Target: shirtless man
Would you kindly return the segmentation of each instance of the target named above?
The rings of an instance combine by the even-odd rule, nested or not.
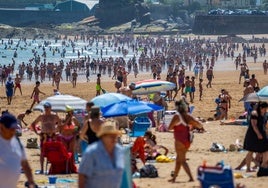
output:
[[[255,79],[255,74],[252,74],[250,80],[250,84],[257,93],[256,89],[257,90],[259,90],[259,84],[256,78]]]
[[[18,73],[17,75],[16,73],[15,82],[14,94],[15,96],[16,88],[20,88],[19,89],[22,96],[21,84],[21,80]]]
[[[72,74],[72,80],[73,88],[77,87],[76,86],[77,80],[78,75],[76,70],[74,70],[74,72]]]
[[[135,88],[135,83],[130,83],[132,84],[128,84],[130,85],[126,87],[123,87],[119,89],[120,93],[132,98],[133,97],[132,90],[136,89]]]
[[[207,88],[210,87],[211,88],[212,87],[211,82],[212,84],[212,80],[214,77],[213,72],[213,68],[211,67],[207,70],[206,74],[208,81],[207,86],[206,84]]]
[[[42,151],[42,146],[44,142],[48,140],[55,139],[55,137],[57,126],[59,126],[61,122],[60,118],[56,114],[52,113],[51,108],[52,107],[50,103],[48,102],[47,101],[44,105],[44,114],[39,115],[32,123],[31,125],[33,130],[36,134],[40,136],[40,147],[41,151],[40,156],[40,163],[41,167],[40,174],[43,173],[44,173],[44,155]],[[41,132],[37,132],[36,127],[36,126],[40,121],[41,123]]]
[[[44,93],[39,90],[40,82],[38,81],[37,80],[36,85],[33,90],[31,97],[31,100],[34,96],[34,98],[33,102],[30,108],[30,111],[32,109],[35,103],[39,103],[40,102],[39,95],[40,93],[44,95],[46,94]]]
[[[57,89],[59,90],[60,79],[61,80],[62,80],[61,73],[62,72],[58,71],[55,76],[55,84]]]

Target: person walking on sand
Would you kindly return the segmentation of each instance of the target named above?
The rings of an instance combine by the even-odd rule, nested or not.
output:
[[[207,86],[206,84],[207,88],[210,87],[211,89],[212,85],[212,80],[214,77],[213,71],[213,67],[211,67],[207,70],[206,74],[208,81]]]
[[[11,80],[13,79],[9,76],[7,81],[5,85],[7,99],[8,105],[10,105],[12,100],[13,95],[14,93],[13,94],[14,82]]]
[[[74,89],[76,87],[77,79],[78,75],[76,70],[74,70],[74,72],[72,74],[72,83]]]
[[[15,83],[14,94],[15,96],[16,88],[20,88],[19,89],[22,96],[21,82],[21,77],[20,79],[19,74],[16,74]]]
[[[0,121],[0,160],[1,158],[0,167],[0,182],[1,180],[0,188],[13,188],[17,187],[17,184],[19,179],[21,167],[27,179],[28,187],[32,188],[36,187],[34,181],[34,180],[30,166],[26,156],[25,150],[20,141],[15,135],[16,131],[19,127],[16,119],[13,115],[9,113],[5,113],[5,114],[1,116]]]
[[[43,92],[39,90],[40,82],[38,81],[37,80],[36,85],[33,90],[31,97],[31,100],[33,97],[33,101],[32,104],[30,108],[30,111],[32,109],[35,103],[40,103],[39,95],[40,93],[44,95],[46,94],[44,93]]]
[[[203,79],[200,78],[199,81],[199,101],[202,101],[203,91],[203,84],[202,86]]]
[[[175,102],[175,105],[177,112],[173,117],[170,123],[168,128],[169,130],[173,130],[174,134],[175,143],[175,148],[177,156],[176,157],[175,169],[173,173],[172,174],[172,178],[168,181],[174,183],[179,173],[181,166],[182,166],[189,177],[189,181],[194,181],[191,171],[187,162],[186,161],[186,154],[191,144],[190,128],[189,124],[190,125],[195,129],[197,129],[201,131],[204,131],[202,124],[190,115],[189,116],[187,106],[182,100]]]
[[[124,160],[125,160],[123,147],[118,144],[118,137],[122,134],[117,128],[116,121],[112,119],[108,119],[100,126],[100,130],[97,134],[99,140],[88,146],[82,158],[79,169],[78,182],[78,187],[81,188],[92,188],[90,187],[99,188],[107,187],[114,188],[120,188],[122,183],[123,172],[125,167]]]
[[[97,74],[97,78],[96,87],[96,96],[100,95],[100,92],[102,88],[101,87],[101,74]]]

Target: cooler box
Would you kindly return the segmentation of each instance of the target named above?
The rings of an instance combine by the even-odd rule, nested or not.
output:
[[[212,167],[206,166],[199,166],[198,169],[198,179],[200,182],[202,188],[208,188],[211,186],[217,186],[221,188],[232,188],[236,187],[234,185],[232,170],[229,166],[216,166]]]

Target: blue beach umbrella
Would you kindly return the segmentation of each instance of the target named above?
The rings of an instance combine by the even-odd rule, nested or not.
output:
[[[102,108],[101,110],[104,117],[112,117],[129,115],[133,115],[151,112],[152,111],[156,111],[163,110],[163,107],[150,103],[141,101],[133,100],[129,100],[127,101],[121,101],[107,106]]]
[[[263,97],[268,97],[268,86],[263,87],[259,92],[258,90],[257,94],[258,96]]]
[[[131,100],[131,98],[125,95],[118,93],[106,93],[95,97],[90,101],[94,103],[94,105],[101,107],[104,107],[109,105],[112,104],[122,101]]]

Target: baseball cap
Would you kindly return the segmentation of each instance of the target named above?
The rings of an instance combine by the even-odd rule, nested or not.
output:
[[[18,125],[16,117],[9,113],[7,113],[3,114],[0,118],[0,123],[4,125],[6,128],[11,129],[19,129],[20,127]]]
[[[46,107],[50,107],[51,109],[51,103],[47,102],[45,102],[43,106]]]

